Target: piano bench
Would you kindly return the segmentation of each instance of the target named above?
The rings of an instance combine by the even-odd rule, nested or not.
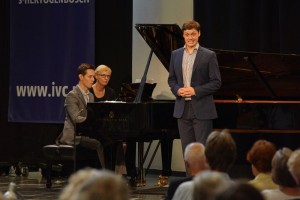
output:
[[[76,170],[86,167],[100,168],[101,166],[98,158],[97,153],[95,150],[91,150],[80,146],[76,146],[76,159],[75,156],[75,151],[74,146],[70,145],[60,145],[52,144],[54,145],[49,145],[43,146],[43,153],[44,157],[46,160],[46,168],[45,172],[46,180],[46,187],[51,189],[52,185],[52,170],[53,164],[62,164],[64,169],[71,173],[74,172],[74,167],[76,167],[75,171]],[[73,165],[76,161],[76,166]],[[70,168],[70,166],[73,166],[73,168]],[[73,161],[72,163],[69,161]]]
[[[69,161],[73,160],[74,162],[74,147],[71,145],[47,145],[43,147],[43,154],[46,159],[46,186],[47,188],[51,188],[52,186],[52,180],[51,182],[52,176],[52,165],[56,163],[58,163],[62,161]]]

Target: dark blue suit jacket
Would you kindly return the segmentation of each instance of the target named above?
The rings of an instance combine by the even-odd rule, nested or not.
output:
[[[199,46],[194,63],[191,81],[191,85],[195,90],[196,95],[192,97],[192,105],[197,119],[205,120],[208,119],[213,119],[217,118],[217,114],[215,106],[213,99],[213,95],[221,86],[221,77],[218,64],[217,58],[215,52],[212,51],[203,47]],[[181,118],[183,114],[184,109],[185,99],[177,95],[177,91],[184,86],[183,79],[182,64],[183,60],[184,47],[173,51],[171,57],[169,71],[168,83],[170,87],[172,92],[176,97],[175,106],[173,116],[176,118]]]

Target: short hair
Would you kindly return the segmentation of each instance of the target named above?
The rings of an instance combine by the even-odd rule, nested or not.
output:
[[[247,160],[260,172],[266,173],[271,171],[272,167],[271,162],[272,164],[272,159],[276,151],[276,148],[274,144],[266,140],[260,140],[256,141],[248,152],[247,155]]]
[[[201,26],[197,21],[191,20],[193,21],[188,21],[183,24],[182,27],[182,32],[184,32],[186,30],[196,29],[199,33],[200,31]]]
[[[298,184],[299,186],[300,184],[300,149],[298,149],[294,151],[291,155],[288,161],[288,167],[290,172]]]
[[[228,176],[226,176],[222,173],[215,171],[203,171],[195,176],[193,180],[194,189],[193,192],[193,199],[196,200],[200,200],[204,199],[206,200],[210,200],[214,199],[218,189],[219,189],[226,186],[227,184],[231,182],[231,181]]]
[[[191,164],[198,162],[205,157],[205,149],[204,145],[198,142],[194,142],[189,144],[188,144],[185,149],[184,154],[184,160]]]
[[[277,150],[273,158],[272,163],[272,178],[274,182],[280,186],[291,187],[295,187],[298,185],[297,184],[292,175],[288,169],[287,162],[288,164],[288,159],[289,159],[292,153],[292,150],[288,148],[284,147],[284,148]]]
[[[89,168],[84,168],[72,174],[69,179],[67,184],[62,191],[59,197],[59,200],[78,200],[80,199],[91,200],[93,196],[93,200],[112,200],[116,199],[121,200],[129,200],[129,190],[125,181],[122,177],[107,170],[100,170]]]
[[[95,69],[95,73],[99,73],[106,72],[112,73],[111,67],[110,69],[108,66],[104,65],[100,65]]]
[[[213,171],[214,170],[225,172],[228,172],[229,170],[232,166],[236,158],[236,143],[227,129],[225,129],[220,132],[221,131],[213,131],[208,137],[205,146],[205,153],[207,161]]]
[[[86,180],[98,173],[96,169],[89,168],[86,168],[79,170],[71,175],[69,179],[68,178],[68,183],[63,189],[59,197],[59,200],[70,200],[72,196],[81,186]]]
[[[264,200],[264,196],[262,195],[260,191],[253,186],[247,183],[241,182],[235,182],[237,183],[232,182],[232,183],[220,190],[216,196],[215,200]]]
[[[94,70],[95,70],[95,69],[94,65],[86,63],[81,63],[83,64],[80,64],[77,70],[77,75],[81,75],[79,74],[84,75],[85,75],[87,70],[91,69]]]

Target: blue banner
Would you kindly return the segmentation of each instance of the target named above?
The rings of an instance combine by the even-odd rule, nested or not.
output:
[[[8,121],[13,122],[54,123],[59,123],[63,122],[65,116],[64,103],[65,96],[78,82],[76,71],[80,63],[94,63],[95,17],[94,0],[11,0],[10,61],[10,79]]]

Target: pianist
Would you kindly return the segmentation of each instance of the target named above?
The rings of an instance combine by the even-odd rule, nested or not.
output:
[[[171,55],[169,71],[168,83],[172,92],[176,97],[175,106],[173,116],[177,118],[179,133],[183,151],[188,144],[194,142],[199,142],[205,144],[207,137],[212,131],[212,119],[217,118],[217,114],[213,98],[213,94],[221,87],[221,77],[216,55],[213,51],[207,49],[199,45],[198,40],[201,34],[200,29],[200,24],[195,21],[188,21],[182,25],[183,36],[185,43],[184,47],[174,50]]]
[[[97,140],[88,136],[84,136],[79,133],[75,137],[76,127],[76,123],[82,123],[86,120],[87,114],[87,108],[86,106],[88,102],[94,102],[94,96],[90,93],[88,89],[91,88],[94,82],[94,74],[95,76],[94,66],[90,64],[82,63],[84,64],[80,64],[77,70],[77,73],[79,81],[77,85],[73,90],[68,93],[66,97],[64,107],[65,105],[66,114],[63,131],[61,135],[59,136],[58,141],[62,144],[67,144],[71,145],[75,144],[92,150],[96,150],[97,152],[100,163],[103,168],[105,167],[104,158],[103,148],[100,142]]]

